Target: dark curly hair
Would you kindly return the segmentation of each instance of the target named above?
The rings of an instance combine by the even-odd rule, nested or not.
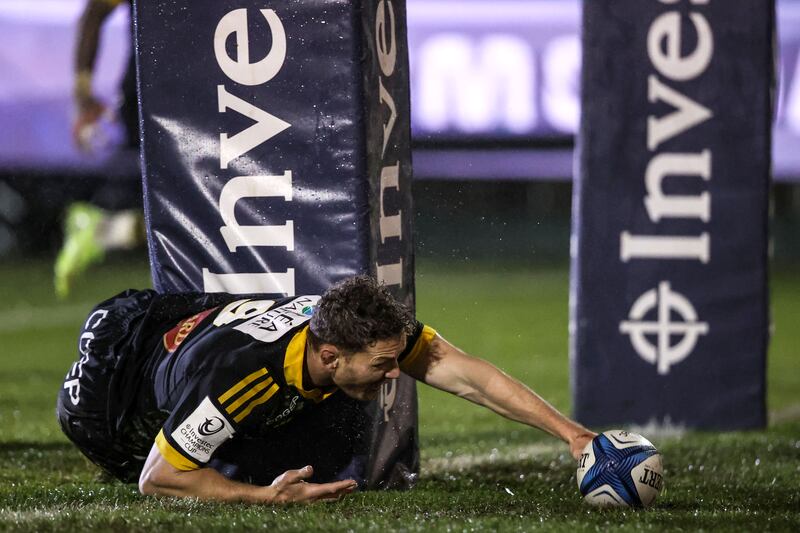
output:
[[[398,337],[403,333],[411,334],[415,323],[413,315],[409,309],[395,299],[383,284],[379,284],[374,278],[366,275],[358,275],[344,280],[331,287],[322,297],[315,309],[310,324],[309,339],[316,349],[322,343],[332,344],[347,352],[358,352],[375,342]]]

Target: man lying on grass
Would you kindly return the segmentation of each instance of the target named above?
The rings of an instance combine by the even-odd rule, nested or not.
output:
[[[595,434],[562,415],[528,388],[485,361],[468,355],[422,324],[382,286],[366,275],[343,281],[321,296],[300,296],[277,301],[220,294],[159,295],[152,291],[126,291],[98,305],[89,315],[79,340],[79,359],[71,368],[58,395],[57,416],[64,432],[92,462],[124,482],[138,481],[142,494],[193,497],[210,500],[274,503],[336,499],[358,488],[356,458],[363,456],[364,411],[355,400],[374,400],[385,380],[398,378],[401,371],[422,382],[487,407],[501,415],[548,432],[567,443],[575,459]]]

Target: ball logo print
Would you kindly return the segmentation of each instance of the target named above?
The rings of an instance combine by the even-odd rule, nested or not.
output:
[[[645,507],[652,504],[663,488],[663,468],[660,454],[648,440],[640,435],[621,430],[609,430],[595,437],[584,449],[578,462],[577,477],[578,487],[586,502],[592,505],[603,506],[620,506]]]
[[[206,418],[204,422],[198,426],[198,434],[205,436],[210,436],[215,434],[222,430],[225,424],[219,417],[214,417],[210,418]]]
[[[693,351],[700,335],[705,335],[710,330],[707,323],[698,321],[697,313],[689,300],[680,293],[672,291],[669,282],[661,281],[657,289],[648,290],[634,302],[629,314],[629,319],[620,323],[619,329],[621,333],[629,335],[633,347],[639,356],[648,363],[656,365],[658,374],[667,375],[671,367],[687,358]],[[655,320],[646,320],[647,315],[656,310]],[[648,335],[657,339],[655,345],[649,341]],[[672,338],[680,337],[679,341],[673,345]],[[677,314],[679,321],[672,321]]]

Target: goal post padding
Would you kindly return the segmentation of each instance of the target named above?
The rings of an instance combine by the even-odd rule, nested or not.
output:
[[[146,219],[154,286],[161,292],[202,291],[269,295],[319,294],[337,281],[361,272],[376,275],[403,302],[414,306],[409,101],[405,3],[399,0],[259,3],[250,1],[158,0],[134,3]],[[416,389],[413,380],[405,377],[384,387],[378,400],[366,407],[373,424],[363,432],[370,444],[369,457],[353,459],[369,488],[408,485],[418,470]]]
[[[581,422],[600,426],[651,422],[710,429],[752,428],[765,426],[765,367],[768,332],[767,256],[773,75],[774,2],[761,0],[614,0],[585,0],[583,22],[582,119],[578,141],[578,172],[574,189],[571,298],[571,376],[575,415]]]

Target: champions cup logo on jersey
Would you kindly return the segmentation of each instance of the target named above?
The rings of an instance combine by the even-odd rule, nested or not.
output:
[[[224,416],[214,405],[207,396],[185,421],[175,430],[171,434],[172,439],[177,443],[182,450],[195,459],[203,463],[208,462],[216,448],[228,439],[232,437],[235,432],[232,426],[226,420]]]
[[[641,358],[651,364],[655,364],[660,375],[668,374],[671,366],[683,361],[693,351],[699,336],[707,334],[709,330],[708,323],[697,321],[698,317],[694,308],[684,296],[671,290],[670,283],[662,280],[657,289],[649,290],[636,300],[631,309],[628,320],[621,322],[619,328],[621,333],[629,335],[633,347]],[[646,321],[646,316],[656,310],[656,320]],[[648,336],[658,338],[655,346],[648,340]],[[682,321],[672,322],[673,316],[679,316]],[[677,344],[671,343],[674,337],[681,337]]]
[[[210,436],[215,434],[219,432],[224,428],[225,424],[223,420],[218,417],[205,418],[207,419],[197,428],[199,433],[204,436]]]

